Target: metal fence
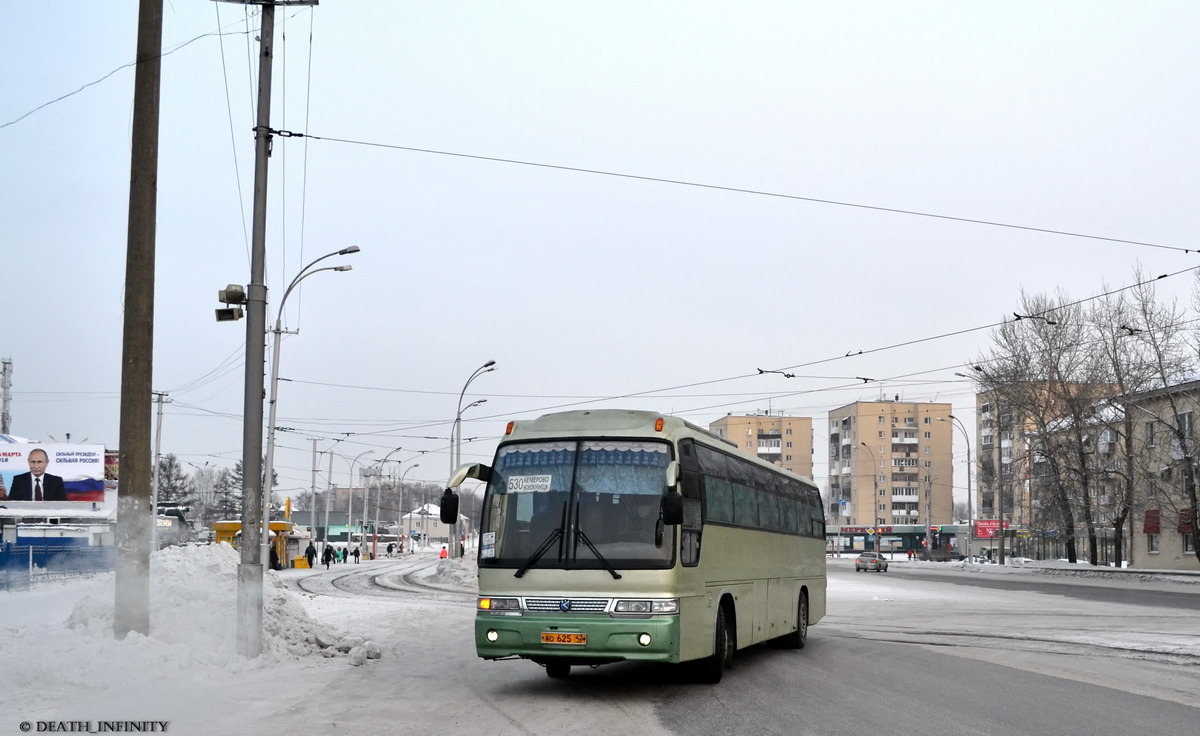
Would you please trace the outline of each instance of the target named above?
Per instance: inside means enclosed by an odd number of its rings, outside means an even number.
[[[6,544],[0,547],[0,590],[26,590],[39,583],[43,582],[89,576],[114,570],[116,556],[114,547],[98,547]]]

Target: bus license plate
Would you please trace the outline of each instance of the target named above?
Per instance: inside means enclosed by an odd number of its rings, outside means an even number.
[[[575,645],[586,645],[586,634],[580,633],[541,632],[541,643],[546,644]]]

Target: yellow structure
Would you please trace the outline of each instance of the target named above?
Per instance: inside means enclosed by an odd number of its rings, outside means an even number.
[[[269,527],[273,535],[273,541],[278,558],[282,561],[290,559],[289,554],[289,547],[294,524],[289,521],[271,521]],[[239,545],[242,524],[240,521],[219,521],[213,523],[214,543],[227,542],[236,549]]]

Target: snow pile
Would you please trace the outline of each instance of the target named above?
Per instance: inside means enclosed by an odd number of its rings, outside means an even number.
[[[313,620],[273,571],[266,571],[263,605],[263,656],[248,662],[236,652],[237,572],[240,554],[227,544],[215,545],[170,547],[152,555],[150,567],[150,640],[177,649],[189,661],[228,667],[260,666],[287,658],[333,656],[338,652],[346,653],[365,642],[346,639],[343,634]],[[68,627],[82,633],[111,638],[114,624],[114,596],[111,589],[90,593],[78,603],[67,620]]]
[[[433,573],[425,579],[429,582],[464,589],[475,590],[477,586],[478,566],[474,556],[469,551],[466,556],[456,559],[440,559]]]

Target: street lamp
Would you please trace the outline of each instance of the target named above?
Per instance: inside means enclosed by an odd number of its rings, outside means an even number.
[[[878,482],[877,461],[874,451],[864,442],[860,442],[860,445],[867,450],[873,460],[871,465],[873,486],[872,509],[874,513],[875,506],[878,502]],[[876,552],[881,550],[879,529],[876,529],[875,542]],[[876,516],[876,525],[882,523],[883,519]]]
[[[412,465],[403,472],[400,481],[400,486],[398,510],[398,542],[404,537],[403,509],[404,484],[407,474],[414,468],[419,467],[419,463]],[[409,542],[410,551],[412,548],[412,541],[410,537]]]
[[[365,455],[372,454],[374,450],[366,450],[354,458],[350,463],[350,472],[348,492],[347,531],[347,547],[346,552],[350,553],[350,545],[352,541],[352,512],[353,500],[354,470],[355,466]],[[366,499],[364,494],[364,508],[366,504]]]
[[[333,458],[335,454],[333,450],[338,444],[347,438],[349,434],[335,441],[328,451],[329,457],[329,462],[327,478],[328,488],[325,496],[324,527],[324,546],[322,550],[322,556],[324,553],[324,549],[329,547],[330,543],[329,536],[329,516],[334,487],[333,474]]]
[[[365,533],[368,520],[369,502],[369,484],[365,489],[363,514],[362,517],[362,525],[364,537],[363,542],[365,545]],[[377,464],[382,474],[384,465],[393,454],[403,449],[402,447],[398,447],[388,452]],[[382,489],[377,488],[377,505],[375,519],[377,525],[378,519],[379,500],[382,494]],[[375,557],[376,548],[373,543],[372,550],[372,557]]]
[[[1004,489],[1007,482],[1011,488],[1011,479],[1006,481],[1007,474],[1001,466],[997,472],[993,472],[991,481],[994,503],[994,508],[997,519],[998,553],[998,564],[1005,564]],[[989,394],[993,395],[996,406],[992,413],[996,418],[995,431],[1003,432],[1007,431],[1001,419],[1003,415],[1002,408],[1002,399],[997,379],[986,371],[982,366],[973,366],[974,370],[988,379]],[[1004,459],[1001,455],[995,465],[1002,466]],[[971,378],[961,373],[955,373],[956,376]],[[993,452],[989,451],[989,457],[993,457]],[[997,442],[997,447],[1003,443]],[[1016,315],[1019,320],[1021,315]]]
[[[974,534],[971,477],[971,467],[974,461],[971,450],[969,434],[960,419],[951,414],[949,416],[962,432],[967,446],[967,495],[968,513],[967,517],[968,527],[966,539],[966,564],[970,565],[972,561],[972,539]],[[939,417],[937,421],[945,421],[944,418]]]
[[[359,246],[352,246],[324,255],[307,264],[293,279],[285,291],[279,303],[273,334],[272,364],[267,443],[264,465],[264,476],[262,498],[262,530],[261,565],[268,566],[270,539],[269,524],[275,438],[277,395],[282,327],[281,323],[284,305],[291,292],[301,281],[310,276],[323,271],[344,271],[353,270],[351,265],[342,265],[311,270],[313,266],[323,260],[334,256],[351,254],[359,252]]]
[[[473,380],[484,373],[496,370],[495,360],[489,360],[473,372],[464,385],[458,401],[455,420],[452,429],[452,445],[450,474],[453,475],[461,460],[461,417],[463,410],[462,401],[467,389]],[[449,526],[448,553],[451,558],[459,557],[456,541],[458,524],[457,519]],[[472,406],[482,403],[485,399],[471,404]]]

